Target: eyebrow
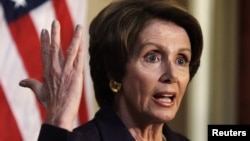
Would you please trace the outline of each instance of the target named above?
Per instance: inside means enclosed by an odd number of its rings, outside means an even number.
[[[153,45],[159,48],[162,48],[163,46],[159,44],[152,42],[144,42],[146,43],[142,43],[141,47],[140,45],[140,51],[144,46],[149,45]],[[191,49],[189,48],[183,48],[185,47],[181,48],[177,51],[179,51],[183,52],[186,51],[191,52]]]
[[[145,46],[149,45],[153,45],[162,50],[162,47],[164,47],[160,44],[159,44],[152,42],[142,42],[144,43],[140,43],[142,44],[138,46],[139,47],[134,48],[131,55],[134,54],[135,56],[135,52],[137,54],[142,51]],[[192,51],[191,53],[191,48],[187,48],[183,47],[183,48],[178,49],[178,52],[189,52],[191,55]]]
[[[191,52],[191,49],[189,48],[182,48],[178,50],[180,51],[183,52],[181,51],[186,51]]]

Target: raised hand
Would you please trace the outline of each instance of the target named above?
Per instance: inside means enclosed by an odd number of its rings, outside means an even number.
[[[55,20],[52,24],[51,29],[51,36],[46,29],[43,29],[41,33],[41,40],[40,38],[42,52],[43,68],[43,77],[44,81],[40,83],[37,79],[30,78],[20,81],[20,86],[27,87],[31,89],[35,94],[37,98],[43,105],[46,109],[46,123],[60,127],[66,129],[70,131],[73,129],[73,123],[77,115],[80,103],[82,93],[83,83],[83,74],[84,58],[82,38],[82,34],[83,30],[81,26],[77,25],[70,45],[67,50],[66,57],[65,59],[63,55],[60,44],[60,26],[59,22]]]

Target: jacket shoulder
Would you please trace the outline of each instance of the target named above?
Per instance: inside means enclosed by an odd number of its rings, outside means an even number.
[[[73,132],[78,134],[78,138],[82,140],[92,141],[96,141],[101,140],[100,135],[98,128],[96,124],[93,120],[92,120],[88,122],[76,128],[75,128]]]
[[[167,124],[164,124],[163,130],[163,134],[166,136],[168,141],[190,141],[188,138],[182,135],[177,132],[174,131],[169,128]]]

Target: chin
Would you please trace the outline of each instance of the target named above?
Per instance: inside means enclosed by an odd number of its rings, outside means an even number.
[[[164,122],[168,122],[174,119],[175,117],[175,113],[174,115],[172,114],[168,115],[163,115],[162,121],[163,119]]]
[[[176,114],[176,111],[157,111],[159,112],[154,112],[154,118],[160,122],[168,122],[174,119]]]

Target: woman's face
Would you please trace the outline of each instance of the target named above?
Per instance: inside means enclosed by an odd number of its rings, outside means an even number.
[[[122,89],[119,95],[120,99],[118,112],[123,115],[130,115],[131,119],[135,117],[141,121],[156,122],[164,122],[173,119],[179,107],[189,81],[189,65],[191,58],[191,47],[188,35],[184,29],[171,22],[167,22],[159,19],[153,19],[147,24],[140,34],[137,42],[126,66],[126,73],[122,83]]]

